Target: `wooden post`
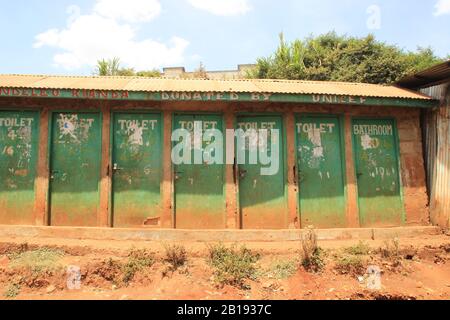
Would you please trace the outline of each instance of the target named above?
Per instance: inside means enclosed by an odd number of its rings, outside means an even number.
[[[111,161],[110,148],[111,144],[110,139],[111,114],[110,110],[106,108],[102,108],[102,115],[103,119],[102,124],[102,161],[101,166],[100,199],[100,209],[98,214],[97,223],[98,227],[112,227],[113,222],[111,218],[111,210],[110,206],[112,181],[111,177],[112,173],[111,168]]]
[[[174,187],[173,182],[172,162],[171,157],[171,149],[172,141],[171,143],[172,127],[172,113],[168,111],[163,111],[163,126],[164,130],[163,137],[163,176],[161,190],[162,203],[162,207],[161,227],[166,228],[174,228],[175,226],[173,196]]]
[[[237,186],[235,182],[234,171],[234,164],[226,164],[226,175],[225,179],[226,183],[226,213],[227,217],[226,221],[228,229],[239,229],[240,227],[238,210],[237,205]],[[235,121],[234,112],[228,109],[225,113],[225,129],[224,136],[226,136],[226,129],[234,130],[235,126]],[[233,147],[233,156],[230,158],[234,158],[235,151]],[[230,155],[225,154],[224,158],[226,159]]]
[[[352,129],[352,120],[350,114],[345,114],[345,123],[344,127],[345,137],[345,144],[346,166],[347,194],[347,210],[346,214],[347,218],[347,227],[352,228],[359,228],[360,226],[358,207],[357,190],[357,184],[353,154]]]
[[[49,224],[48,207],[49,177],[50,179],[49,170],[49,157],[50,157],[48,148],[49,130],[49,113],[48,108],[44,108],[40,113],[39,134],[39,144],[37,166],[37,176],[35,184],[36,191],[35,208],[34,217],[35,215],[35,224],[38,226],[46,226]]]
[[[301,227],[301,224],[299,220],[297,204],[298,190],[297,181],[296,183],[295,178],[294,169],[296,169],[296,161],[295,124],[295,116],[293,112],[289,111],[285,113],[285,117],[286,131],[287,168],[288,174],[287,173],[288,195],[289,229],[296,229]]]

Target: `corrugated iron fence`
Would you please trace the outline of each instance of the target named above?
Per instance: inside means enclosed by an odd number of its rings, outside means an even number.
[[[424,125],[423,125],[425,144],[424,143],[427,171],[427,182],[430,193],[430,198],[431,220],[433,224],[439,225],[445,227],[450,227],[450,129],[450,84],[446,83],[441,85],[421,89],[421,92],[440,100],[441,102],[439,109],[425,111],[423,117]]]

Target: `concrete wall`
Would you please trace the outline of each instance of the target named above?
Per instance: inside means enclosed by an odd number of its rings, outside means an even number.
[[[287,134],[287,175],[289,219],[289,229],[300,228],[297,205],[298,189],[294,176],[295,156],[295,113],[337,114],[343,116],[345,127],[346,175],[347,209],[347,227],[360,227],[357,200],[357,190],[353,156],[351,121],[352,117],[361,116],[376,118],[393,118],[397,121],[400,143],[401,176],[406,215],[406,226],[429,225],[428,201],[422,147],[422,138],[420,124],[420,110],[409,108],[333,106],[261,103],[236,103],[214,102],[209,103],[193,102],[147,102],[97,101],[42,99],[26,99],[12,98],[0,100],[0,108],[23,109],[37,109],[41,111],[39,158],[38,165],[38,178],[36,182],[36,198],[35,217],[36,225],[48,225],[48,195],[49,181],[48,146],[49,110],[103,110],[103,135],[100,210],[98,216],[98,226],[106,227],[111,225],[111,209],[110,205],[111,179],[107,173],[110,162],[110,140],[111,110],[150,110],[162,112],[164,124],[164,145],[171,146],[172,113],[182,111],[223,113],[226,129],[234,129],[236,114],[240,112],[266,112],[283,113]],[[171,149],[165,147],[164,156],[163,178],[161,183],[163,212],[160,227],[169,228],[174,226],[172,169],[170,159]],[[233,165],[227,165],[226,173],[227,228],[236,229],[240,228],[236,194],[237,188],[234,182]]]

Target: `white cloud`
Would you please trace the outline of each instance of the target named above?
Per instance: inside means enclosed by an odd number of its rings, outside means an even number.
[[[435,10],[434,15],[437,16],[443,15],[446,14],[450,14],[450,0],[438,0],[436,4],[435,5]]]
[[[251,10],[251,6],[249,5],[248,0],[188,0],[191,5],[199,9],[204,10],[211,13],[215,15],[224,16],[228,16],[241,15],[246,13]]]
[[[130,67],[140,70],[158,68],[167,65],[178,64],[184,62],[184,54],[189,42],[181,38],[175,36],[170,39],[168,43],[164,43],[150,39],[138,40],[137,36],[138,26],[130,20],[145,22],[154,19],[160,12],[159,2],[155,0],[126,0],[127,8],[123,5],[124,1],[108,0],[97,0],[93,10],[90,14],[78,14],[69,16],[67,27],[62,29],[51,29],[35,36],[34,48],[40,48],[45,46],[55,48],[59,50],[54,56],[54,64],[58,67],[62,67],[69,70],[75,70],[86,66],[94,67],[98,59],[119,57],[123,66]],[[101,10],[107,1],[109,6],[108,10]]]
[[[94,12],[108,18],[122,20],[129,22],[135,22],[150,21],[159,15],[161,11],[161,6],[158,0],[98,0],[94,8]]]

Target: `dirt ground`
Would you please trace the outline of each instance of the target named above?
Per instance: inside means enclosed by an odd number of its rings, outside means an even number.
[[[383,241],[322,241],[318,243],[323,268],[317,272],[308,271],[302,266],[303,256],[302,244],[298,242],[288,242],[223,244],[227,246],[239,248],[243,245],[254,254],[259,254],[259,259],[254,263],[255,275],[244,280],[244,285],[218,283],[214,268],[209,259],[210,249],[206,243],[177,243],[186,249],[186,262],[175,269],[167,258],[167,247],[174,244],[155,242],[68,240],[64,239],[44,239],[0,238],[0,299],[39,300],[181,300],[289,300],[368,300],[379,299],[424,300],[434,299],[445,300],[450,299],[450,236],[444,235],[414,238]],[[381,288],[374,288],[366,271],[369,266],[376,266],[380,272]],[[152,257],[151,263],[147,264],[130,264],[131,252],[139,251],[145,257]],[[79,267],[77,282],[80,286],[70,287],[69,277],[74,275],[69,266]]]

